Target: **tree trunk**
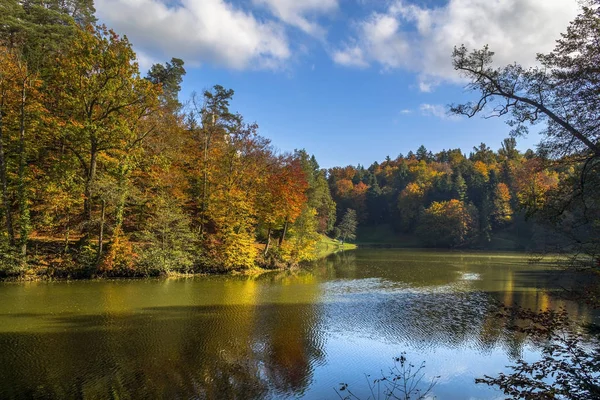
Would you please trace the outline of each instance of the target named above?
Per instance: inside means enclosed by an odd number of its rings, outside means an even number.
[[[119,172],[118,189],[119,193],[116,206],[115,215],[115,232],[120,232],[123,224],[124,219],[125,205],[126,200],[128,191],[128,182],[129,168],[126,166],[129,165],[129,160],[126,158],[119,167]]]
[[[83,235],[87,238],[89,238],[91,230],[92,216],[92,206],[93,186],[95,178],[97,165],[97,145],[93,140],[90,153],[90,162],[88,172],[86,179],[84,191],[84,217],[86,220],[87,225],[84,229],[85,234]]]
[[[20,238],[21,252],[22,256],[26,256],[27,250],[27,244],[30,231],[30,219],[29,208],[27,202],[25,186],[26,149],[25,148],[25,116],[26,94],[26,80],[23,80],[21,90],[20,116],[19,127],[19,156],[18,179],[18,193],[17,193],[19,208],[19,218]]]
[[[283,243],[285,239],[286,233],[287,235],[288,223],[288,219],[286,218],[284,225],[283,231],[279,241],[279,245],[280,247]]]
[[[203,163],[203,186],[202,193],[201,216],[201,221],[200,225],[201,233],[201,237],[203,237],[205,232],[206,218],[208,198],[208,153],[210,136],[210,132],[206,132],[207,127],[203,127],[204,133]]]
[[[271,227],[269,227],[268,230],[267,242],[265,248],[264,252],[264,256],[266,256],[268,252],[271,240]]]
[[[68,214],[67,219],[65,225],[65,245],[63,250],[64,254],[67,254],[69,249],[69,245],[70,225],[70,217]]]
[[[10,246],[14,245],[14,234],[10,200],[8,192],[7,175],[7,164],[4,149],[4,138],[2,112],[2,104],[0,104],[0,182],[2,193],[2,202],[4,207],[6,228],[7,230]]]
[[[99,231],[98,246],[98,250],[97,255],[96,262],[99,263],[103,252],[103,243],[104,227],[105,215],[106,201],[102,200],[101,216],[100,223]]]

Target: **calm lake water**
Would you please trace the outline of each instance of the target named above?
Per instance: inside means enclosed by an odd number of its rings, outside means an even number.
[[[543,264],[529,265],[526,255],[361,249],[324,259],[305,270],[252,277],[215,277],[173,280],[141,280],[0,284],[0,398],[166,398],[302,398],[313,399],[335,399],[339,382],[345,382],[362,398],[368,395],[365,373],[376,377],[393,365],[393,357],[405,352],[412,363],[426,362],[425,380],[441,375],[432,393],[440,399],[490,399],[503,397],[497,390],[473,383],[476,377],[497,374],[518,357],[535,358],[536,349],[505,329],[509,322],[495,318],[492,305],[497,302],[540,309],[566,306],[572,316],[588,322],[597,319],[586,307],[564,302],[551,294],[562,287],[581,284],[581,278]]]

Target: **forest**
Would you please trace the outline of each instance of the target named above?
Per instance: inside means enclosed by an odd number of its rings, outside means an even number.
[[[314,158],[301,149],[291,154],[276,153],[268,140],[258,134],[258,126],[229,110],[234,91],[217,85],[180,104],[178,95],[185,70],[183,61],[175,58],[164,64],[155,64],[143,77],[128,39],[96,23],[91,0],[68,2],[3,2],[1,13],[0,102],[0,178],[2,189],[0,261],[4,275],[95,276],[125,276],[152,275],[172,271],[187,272],[232,270],[263,266],[288,265],[314,258],[314,248],[322,233],[330,231],[334,222],[334,208],[325,177]]]
[[[0,281],[100,279],[77,282],[0,282],[0,372],[0,398],[80,398],[149,397],[334,398],[426,398],[430,393],[451,398],[501,396],[529,399],[600,399],[600,319],[600,71],[600,0],[578,0],[578,13],[549,50],[537,54],[533,66],[497,63],[488,45],[475,49],[456,43],[448,59],[464,89],[463,103],[448,105],[447,113],[468,125],[470,117],[501,118],[508,126],[502,143],[490,143],[483,132],[474,147],[432,151],[431,142],[414,149],[389,149],[391,155],[368,166],[354,165],[323,168],[308,148],[282,152],[260,131],[258,123],[237,113],[235,91],[216,82],[183,98],[182,87],[190,64],[174,54],[142,71],[130,39],[98,21],[93,0],[0,0]],[[512,15],[541,37],[532,19],[545,22],[555,9],[535,8],[532,2],[456,2],[437,5],[391,1],[385,18],[378,7],[363,10],[363,30],[378,21],[397,34],[400,23],[439,24],[446,14],[471,12],[479,26],[484,14]],[[189,12],[183,3],[210,4],[205,17],[221,24],[225,18],[216,9],[243,17],[242,38],[255,16],[265,15],[261,2],[160,2],[170,14]],[[373,42],[353,42],[337,59],[365,70],[368,59],[341,57],[359,54]],[[520,140],[532,127],[542,140],[534,149],[523,150]],[[289,29],[321,30],[301,13]],[[361,132],[360,146],[386,139],[374,131]],[[382,50],[405,50],[385,37]],[[464,23],[444,32],[462,38]],[[502,20],[503,29],[516,29],[518,21]],[[397,369],[381,369],[392,356]],[[113,279],[109,278],[174,277],[178,279]],[[493,386],[498,392],[479,390],[477,384]],[[194,273],[223,275],[189,279]],[[368,384],[363,391],[352,374]],[[272,9],[282,20],[289,15]],[[351,17],[347,26],[359,26]]]
[[[535,212],[543,209],[548,197],[559,184],[575,177],[575,169],[557,160],[551,160],[530,150],[523,153],[518,150],[516,139],[512,137],[504,140],[499,151],[494,151],[483,143],[473,149],[467,157],[460,149],[444,150],[434,155],[423,146],[405,156],[401,154],[395,159],[388,157],[381,163],[375,162],[367,168],[360,166],[335,167],[328,171],[328,179],[332,195],[338,206],[338,219],[345,208],[356,210],[363,234],[361,239],[375,245],[378,238],[370,239],[378,230],[399,238],[395,244],[420,247],[465,248],[489,248],[509,250],[531,250],[542,247],[561,238],[533,217]]]
[[[384,227],[416,246],[453,248],[546,249],[553,246],[570,252],[586,246],[592,237],[584,225],[573,224],[590,216],[571,199],[584,174],[592,173],[598,162],[587,163],[581,152],[559,154],[542,145],[537,151],[519,152],[514,136],[504,140],[497,152],[482,143],[467,155],[457,148],[433,154],[424,147],[370,166],[322,168],[305,149],[281,154],[259,131],[258,125],[232,110],[234,91],[217,85],[180,100],[179,94],[185,74],[184,60],[176,58],[141,72],[129,40],[97,22],[92,0],[52,1],[6,1],[0,7],[0,276],[24,278],[45,277],[145,276],[172,273],[220,272],[258,268],[283,268],[316,258],[318,245],[327,235],[344,241],[354,239],[357,222],[360,229]],[[458,106],[457,113],[470,111]]]

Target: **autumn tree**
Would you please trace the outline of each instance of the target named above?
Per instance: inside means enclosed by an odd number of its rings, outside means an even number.
[[[517,195],[520,205],[531,214],[542,209],[548,200],[548,195],[549,191],[557,186],[558,182],[558,178],[557,174],[544,168],[544,164],[542,160],[538,159],[526,160],[516,172],[516,185],[518,193]]]
[[[297,157],[289,156],[273,157],[269,164],[264,181],[264,188],[258,198],[259,204],[259,220],[266,226],[267,234],[264,255],[268,253],[271,243],[272,232],[277,229],[281,231],[279,245],[281,245],[285,240],[289,224],[293,224],[300,215],[307,201],[306,192],[308,188],[308,183],[300,161]]]
[[[305,195],[305,201],[301,206],[301,211],[294,223],[289,224],[286,243],[280,242],[280,249],[283,260],[289,264],[295,264],[301,261],[312,260],[316,257],[316,247],[321,235],[331,231],[336,219],[336,204],[333,200],[329,190],[328,183],[325,177],[325,172],[321,170],[314,156],[310,156],[305,150],[295,150],[294,157],[300,165],[306,186]],[[349,185],[353,185],[351,180]]]
[[[494,224],[499,227],[505,226],[507,224],[512,220],[513,211],[510,204],[511,198],[510,192],[508,186],[504,183],[500,182],[495,186],[493,196],[493,206],[492,219]]]
[[[215,85],[211,90],[205,90],[201,98],[194,92],[190,101],[189,108],[186,112],[186,129],[190,132],[192,146],[189,150],[191,155],[188,165],[188,174],[191,186],[190,193],[193,198],[191,203],[193,216],[193,223],[201,236],[205,235],[210,227],[207,215],[211,190],[211,171],[216,168],[218,161],[217,157],[227,135],[240,123],[239,116],[229,111],[229,106],[235,92],[219,85]]]
[[[32,178],[27,163],[28,158],[34,153],[31,144],[41,139],[40,133],[41,117],[43,111],[41,94],[39,89],[41,82],[38,75],[32,72],[20,53],[15,49],[1,47],[0,52],[0,182],[2,187],[3,211],[9,243],[14,244],[16,235],[12,216],[13,212],[12,199],[16,199],[17,207],[18,240],[21,256],[27,256],[27,244],[32,227],[30,213],[30,182]],[[17,179],[9,179],[12,175]]]
[[[135,55],[128,40],[105,28],[90,26],[84,30],[79,30],[73,42],[57,61],[50,80],[49,91],[50,96],[49,107],[61,120],[56,127],[61,133],[59,140],[78,160],[83,184],[85,233],[89,237],[98,189],[98,167],[111,164],[118,169],[118,179],[125,179],[129,168],[127,160],[133,148],[139,145],[154,129],[145,123],[148,115],[155,110],[159,88],[140,77]],[[117,224],[121,223],[124,194],[120,194],[116,212]]]
[[[211,251],[222,266],[227,269],[238,268],[246,268],[254,266],[256,257],[258,253],[254,244],[256,232],[257,199],[260,195],[261,182],[267,178],[266,169],[266,162],[270,147],[269,141],[257,134],[257,124],[245,124],[241,120],[239,126],[231,131],[226,137],[227,139],[216,149],[218,156],[219,164],[210,174],[210,181],[211,191],[208,198],[206,214],[213,233],[208,240],[207,244]]]
[[[473,206],[466,204],[459,200],[454,199],[446,202],[434,202],[425,210],[418,227],[416,233],[425,243],[432,246],[449,247],[459,247],[466,244],[473,239],[477,231],[477,213]]]

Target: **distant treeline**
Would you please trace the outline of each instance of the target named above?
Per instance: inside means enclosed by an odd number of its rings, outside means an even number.
[[[356,209],[361,226],[391,225],[395,232],[417,236],[421,245],[435,247],[487,247],[498,232],[516,242],[516,248],[524,249],[533,246],[538,246],[548,240],[548,232],[528,217],[543,208],[550,193],[557,188],[560,181],[574,176],[574,168],[542,157],[529,150],[524,153],[518,152],[515,138],[504,139],[499,150],[495,152],[483,143],[467,156],[459,149],[446,150],[433,154],[423,146],[416,151],[377,163],[366,168],[362,166],[335,167],[328,171],[328,181],[333,198],[337,204],[338,219],[347,208]]]

